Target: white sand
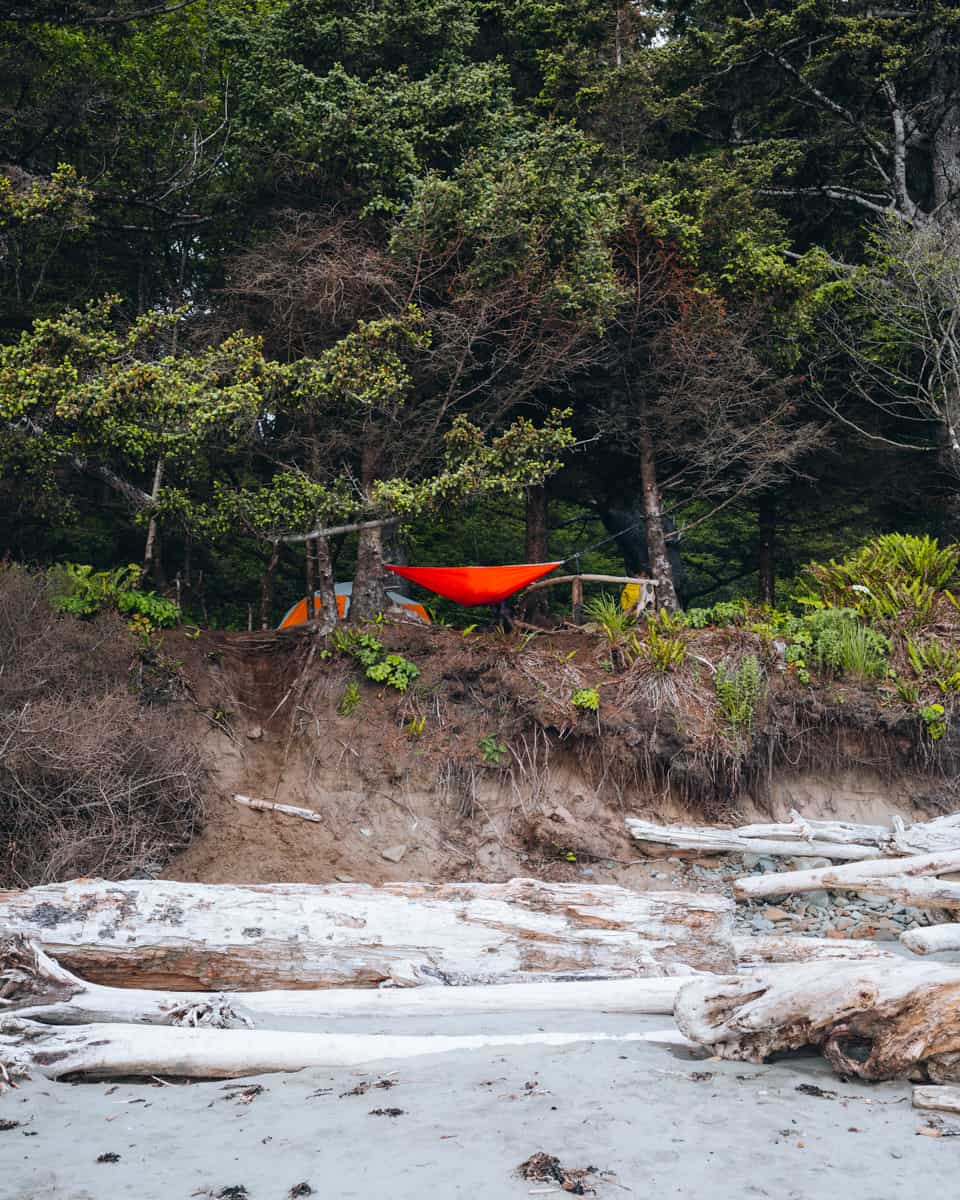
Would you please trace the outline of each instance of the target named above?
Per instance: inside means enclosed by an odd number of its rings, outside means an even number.
[[[572,1168],[592,1165],[614,1172],[618,1183],[597,1181],[600,1197],[688,1197],[700,1200],[909,1200],[936,1196],[956,1173],[960,1140],[915,1136],[930,1118],[911,1109],[909,1084],[860,1085],[839,1083],[818,1057],[798,1056],[768,1066],[702,1061],[655,1045],[606,1042],[557,1048],[524,1047],[508,1056],[495,1050],[430,1057],[366,1072],[316,1071],[258,1077],[267,1090],[245,1105],[217,1082],[178,1085],[57,1083],[36,1079],[0,1099],[0,1117],[25,1123],[0,1135],[0,1199],[5,1200],[184,1200],[243,1184],[252,1200],[285,1200],[293,1186],[305,1181],[323,1200],[438,1200],[525,1197],[550,1186],[520,1180],[515,1166],[540,1149]],[[583,1017],[541,1016],[427,1022],[410,1019],[380,1027],[382,1032],[471,1033],[588,1028]],[[596,1016],[588,1027],[606,1034],[664,1027],[665,1019]],[[398,1086],[340,1097],[363,1079],[396,1078]],[[835,1100],[797,1093],[800,1083],[812,1083],[839,1093]],[[337,1021],[326,1028],[375,1033],[354,1021]],[[399,1117],[369,1115],[372,1108],[403,1108]],[[105,1151],[121,1155],[117,1164],[96,1163]],[[693,1081],[691,1072],[713,1072],[711,1080]]]

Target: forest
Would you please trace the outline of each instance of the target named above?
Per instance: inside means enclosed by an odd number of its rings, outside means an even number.
[[[580,570],[653,574],[663,608],[708,606],[734,598],[787,603],[804,563],[842,557],[877,534],[960,535],[960,5],[910,0],[887,9],[855,0],[650,0],[33,0],[4,0],[0,14],[2,121],[0,168],[0,556],[32,567],[67,563],[75,574],[123,570],[158,598],[174,598],[189,619],[214,628],[270,627],[313,584],[329,617],[335,580],[354,579],[354,614],[368,618],[384,607],[381,561],[494,564],[573,557]]]

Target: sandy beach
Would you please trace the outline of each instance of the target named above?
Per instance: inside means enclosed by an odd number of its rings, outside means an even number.
[[[564,1168],[598,1168],[582,1182],[603,1198],[631,1195],[732,1200],[766,1196],[782,1200],[902,1200],[943,1194],[943,1181],[955,1172],[960,1141],[917,1134],[930,1126],[948,1132],[960,1123],[913,1111],[907,1082],[867,1086],[837,1081],[818,1056],[798,1055],[764,1066],[716,1061],[655,1045],[606,1041],[553,1048],[540,1046],[461,1052],[381,1065],[370,1071],[314,1070],[221,1083],[54,1083],[36,1078],[0,1099],[0,1120],[21,1123],[0,1133],[0,1194],[4,1200],[184,1200],[195,1196],[242,1200],[284,1200],[289,1196],[407,1200],[566,1194],[558,1183],[524,1180],[515,1169],[537,1151],[556,1156]],[[544,1014],[449,1021],[403,1020],[403,1033],[509,1033],[588,1029],[586,1018]],[[613,1034],[664,1028],[670,1019],[597,1016],[589,1020],[590,1031]],[[346,1032],[372,1032],[354,1020],[325,1025]],[[376,1031],[401,1032],[397,1022]]]

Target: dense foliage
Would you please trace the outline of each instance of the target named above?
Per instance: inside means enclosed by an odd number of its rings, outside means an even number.
[[[797,667],[883,676],[906,636],[925,700],[930,680],[954,677],[919,634],[953,603],[945,549],[960,532],[960,6],[908,2],[891,11],[827,0],[731,5],[724,0],[582,1],[451,0],[205,0],[140,6],[131,0],[20,0],[0,12],[0,554],[33,564],[76,563],[64,603],[82,606],[93,585],[135,561],[120,591],[176,600],[193,620],[228,626],[275,622],[286,605],[316,585],[330,617],[335,579],[354,578],[354,616],[371,616],[384,606],[383,558],[485,563],[575,555],[585,570],[654,574],[666,607],[709,608],[739,595],[770,604],[794,594],[846,615],[783,631]],[[757,680],[730,663],[717,686],[731,727],[747,728]],[[650,666],[668,675],[684,658],[683,632],[658,624],[640,641]],[[898,530],[919,555],[939,553],[929,570],[885,560],[890,542],[847,558],[856,546]],[[127,599],[120,610],[159,618]]]

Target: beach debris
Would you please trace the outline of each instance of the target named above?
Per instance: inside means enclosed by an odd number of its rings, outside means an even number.
[[[796,1086],[795,1090],[799,1093],[820,1098],[833,1099],[837,1098],[838,1092],[822,1088],[817,1085],[808,1083],[802,1083]]]
[[[960,967],[954,964],[878,961],[805,963],[761,969],[734,978],[698,976],[684,983],[677,995],[675,1018],[680,1032],[724,1059],[761,1062],[775,1052],[817,1045],[839,1076],[871,1080],[907,1077],[920,1070],[937,1083],[960,1079]]]
[[[383,1116],[394,1118],[404,1115],[404,1110],[397,1107],[379,1107],[369,1111],[368,1115]]]
[[[314,1190],[307,1181],[303,1181],[290,1188],[288,1195],[291,1200],[299,1200],[301,1198],[310,1196],[314,1194]]]
[[[376,1081],[365,1080],[360,1082],[353,1088],[340,1094],[340,1098],[351,1096],[357,1096],[366,1094],[371,1088],[382,1089],[389,1089],[397,1085],[400,1081],[388,1078],[384,1078]]]
[[[318,823],[323,821],[323,817],[312,810],[301,807],[282,804],[255,799],[241,794],[234,794],[234,801],[242,806],[255,810],[272,812],[281,815],[292,816],[312,822]]]
[[[564,1192],[575,1195],[595,1195],[597,1190],[590,1184],[589,1177],[601,1175],[599,1168],[592,1166],[578,1168],[562,1167],[559,1158],[539,1150],[518,1166],[515,1171],[521,1178],[530,1182],[557,1183]]]
[[[256,1083],[252,1084],[225,1084],[222,1089],[230,1094],[225,1098],[244,1104],[249,1104],[268,1089],[263,1084]]]
[[[20,1126],[22,1122],[12,1119],[0,1119],[0,1132],[9,1131]]]
[[[245,1200],[249,1196],[249,1192],[244,1185],[239,1184],[225,1187],[215,1194],[216,1200]]]
[[[121,1157],[119,1153],[111,1152],[105,1152],[97,1156],[96,1163],[115,1163],[119,1161]]]

